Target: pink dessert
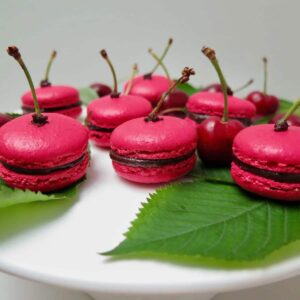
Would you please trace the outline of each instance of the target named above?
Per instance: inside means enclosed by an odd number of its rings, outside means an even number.
[[[114,130],[111,139],[111,155],[113,166],[118,174],[122,177],[128,180],[141,183],[158,183],[167,182],[178,178],[186,174],[193,169],[196,162],[196,158],[195,151],[197,143],[197,137],[195,127],[190,126],[188,122],[184,120],[169,116],[159,117],[156,121],[150,121],[145,118],[139,118],[126,122]]]
[[[159,75],[152,75],[144,74],[146,75],[138,76],[133,80],[133,84],[130,93],[132,95],[143,97],[150,101],[150,102],[154,107],[160,99],[163,94],[164,93],[170,88],[171,84],[170,80],[167,77]],[[124,87],[124,91],[129,83],[129,82],[127,82]]]
[[[141,97],[130,95],[120,95],[116,96],[110,95],[95,100],[88,105],[87,110],[87,118],[86,122],[90,133],[90,139],[94,141],[97,146],[110,148],[110,137],[115,128],[126,121],[136,118],[146,116],[150,113],[152,108],[150,102]]]
[[[243,130],[236,136],[233,146],[234,160],[232,164],[231,171],[232,176],[236,183],[244,189],[257,194],[274,199],[289,201],[300,201],[300,145],[299,141],[300,133],[300,128],[295,126],[291,126],[287,129],[282,131],[274,131],[274,125],[267,124],[265,125],[259,125],[250,127]]]
[[[71,117],[76,118],[82,113],[81,104],[78,91],[74,88],[69,86],[50,85],[50,86],[41,87],[36,89],[36,94],[39,102],[40,108],[42,112],[54,112],[63,114]],[[29,113],[34,112],[34,102],[31,91],[27,91],[22,97],[22,108],[25,113]]]
[[[189,99],[186,106],[188,111],[188,116],[192,119],[198,123],[200,123],[210,116],[216,116],[221,117],[223,113],[224,109],[224,97],[222,93],[203,92],[199,92],[192,95]],[[251,119],[255,116],[256,110],[255,106],[251,103],[242,99],[238,98],[234,96],[228,96],[228,115],[230,119],[236,119],[240,121],[247,126],[251,124]]]
[[[71,118],[55,113],[46,113],[42,116],[48,118],[46,123],[42,125],[33,123],[33,114],[28,114],[17,118],[7,123],[0,128],[0,176],[9,186],[22,189],[28,189],[34,191],[48,192],[58,190],[68,186],[84,177],[89,163],[88,144],[88,130],[77,121]]]

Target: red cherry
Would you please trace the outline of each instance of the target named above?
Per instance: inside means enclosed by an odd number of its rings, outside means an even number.
[[[176,89],[174,92],[170,93],[170,94],[166,99],[163,104],[161,110],[178,107],[185,107],[189,97],[186,93],[180,90]]]
[[[102,83],[94,83],[90,85],[91,88],[95,90],[99,97],[102,97],[108,95],[112,93],[112,90],[110,86],[109,88],[109,86]]]
[[[220,117],[212,116],[207,119],[200,124],[197,129],[198,139],[198,154],[202,161],[207,165],[214,165],[212,166],[221,165],[229,165],[231,162],[233,157],[232,148],[233,141],[237,133],[246,127],[238,120],[230,120],[224,123]]]
[[[300,117],[298,115],[292,114],[287,120],[288,125],[291,126],[300,126]],[[275,115],[269,123],[272,124],[273,124],[280,120],[284,117],[284,114],[279,114]]]
[[[214,92],[218,92],[222,93],[222,85],[218,83],[213,83],[215,84],[211,84],[202,89],[202,91]],[[229,95],[233,95],[233,92],[230,87],[227,87],[227,94]]]
[[[0,113],[0,127],[4,125],[6,123],[12,120],[13,119],[10,115],[2,113]]]
[[[276,112],[279,106],[279,100],[276,96],[270,95],[268,95],[262,92],[258,91],[254,91],[249,94],[245,99],[253,103],[256,107],[256,111],[258,115],[262,115],[263,116],[272,114]]]

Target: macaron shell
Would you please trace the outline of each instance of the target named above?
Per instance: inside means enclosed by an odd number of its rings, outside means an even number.
[[[262,169],[276,172],[293,173],[300,173],[300,128],[295,126],[291,126],[285,131],[278,132],[274,131],[274,125],[270,124],[266,124],[262,125],[258,125],[249,127],[238,133],[234,140],[233,147],[233,152],[236,157],[243,162],[252,166]]]
[[[213,116],[222,116],[224,108],[224,97],[222,93],[203,92],[199,92],[192,95],[189,99],[186,106],[189,111],[195,113]],[[248,101],[232,96],[228,96],[228,109],[230,118],[251,118],[255,116],[256,110],[254,105]]]
[[[155,168],[149,168],[135,167],[121,164],[113,161],[113,166],[118,175],[122,177],[127,180],[139,183],[145,183],[149,184],[156,183],[162,183],[172,181],[181,177],[185,175],[193,169],[195,165],[196,161],[196,156],[194,155],[186,160],[179,163]]]
[[[143,74],[134,78],[132,88],[130,92],[131,95],[134,95],[144,97],[154,105],[159,101],[163,93],[164,93],[170,88],[171,84],[170,80],[167,77],[159,75],[152,75],[152,79],[145,79]],[[127,82],[124,87],[125,91],[127,87],[129,83],[129,82]]]
[[[111,132],[102,132],[98,131],[90,130],[89,135],[90,140],[92,140],[96,146],[104,148],[110,148],[110,144]]]
[[[28,114],[17,118],[7,123],[0,128],[0,160],[4,161],[12,165],[27,168],[47,168],[66,164],[75,160],[80,157],[86,151],[88,144],[88,130],[77,121],[69,117],[60,114],[52,113],[46,113],[43,115],[48,116],[48,123],[42,126],[38,126],[32,123],[32,114]]]
[[[75,119],[79,117],[81,115],[82,111],[82,107],[80,106],[75,106],[77,107],[73,107],[68,109],[60,110],[56,111],[56,113],[58,113]]]
[[[114,128],[123,123],[129,120],[140,117],[146,116],[151,112],[152,108],[150,103],[145,99],[141,97],[130,95],[121,95],[117,98],[113,98],[109,95],[95,100],[90,103],[87,108],[88,121],[93,125],[105,128]]]
[[[160,117],[160,120],[154,122],[150,121],[146,122],[144,118],[135,119],[122,124],[114,130],[111,139],[111,149],[120,155],[144,159],[160,159],[176,157],[180,156],[192,151],[196,148],[197,140],[196,128],[189,123],[188,121],[174,117],[169,116]]]
[[[47,87],[42,87],[35,89],[40,107],[43,108],[49,108],[62,107],[68,105],[73,104],[80,101],[78,90],[69,86],[65,86],[54,85]],[[31,91],[27,91],[22,97],[23,106],[30,107],[34,107],[34,103]]]
[[[234,163],[232,163],[231,170],[231,174],[235,182],[242,188],[250,192],[266,197],[273,199],[285,201],[300,201],[300,183],[285,183],[279,182],[262,177],[248,172],[241,169]]]
[[[0,163],[0,175],[3,180],[10,186],[15,188],[26,189],[34,191],[49,192],[56,191],[64,188],[76,182],[85,176],[86,170],[89,164],[89,154],[87,153],[83,161],[79,164],[71,168],[64,170],[54,172],[47,175],[29,175],[19,174],[7,169]]]

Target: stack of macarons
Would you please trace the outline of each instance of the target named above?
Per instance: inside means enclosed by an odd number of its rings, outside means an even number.
[[[224,109],[224,98],[223,94],[218,92],[213,92],[215,93],[204,91],[206,92],[199,92],[192,95],[189,99],[186,105],[187,109],[187,116],[197,123],[201,123],[210,116],[216,116],[221,117],[223,113]],[[230,119],[236,119],[243,123],[244,125],[248,126],[252,124],[252,119],[256,113],[256,109],[254,105],[248,101],[229,95],[228,98],[228,114]]]
[[[114,81],[114,87],[112,93],[109,95],[96,99],[89,104],[87,108],[87,113],[86,124],[90,132],[90,139],[94,141],[97,146],[108,148],[110,147],[110,137],[115,128],[126,121],[136,118],[146,116],[152,111],[152,107],[149,101],[140,96],[128,95],[127,92],[120,94],[118,90],[116,74],[107,53],[104,49],[100,51],[101,56],[107,61],[112,73]]]
[[[10,186],[22,189],[28,189],[34,191],[48,192],[58,190],[68,186],[84,177],[89,163],[88,142],[88,133],[87,129],[74,119],[56,113],[46,114],[42,115],[47,118],[47,122],[42,125],[33,123],[33,114],[28,114],[17,118],[7,123],[0,128],[0,177]],[[74,139],[74,131],[77,135]]]
[[[246,190],[269,198],[281,200],[292,201],[300,200],[300,145],[299,141],[300,133],[300,128],[295,126],[290,126],[288,130],[276,132],[273,124],[266,124],[249,127],[240,132],[235,138],[233,146],[234,160],[232,164],[231,171],[232,177],[239,186]]]
[[[119,175],[124,178],[131,181],[143,183],[158,183],[167,182],[181,177],[193,169],[196,162],[196,158],[195,151],[197,143],[196,129],[185,120],[169,116],[164,116],[155,121],[149,121],[144,118],[140,118],[129,121],[123,124],[114,130],[111,139],[111,150],[110,154],[114,168]]]

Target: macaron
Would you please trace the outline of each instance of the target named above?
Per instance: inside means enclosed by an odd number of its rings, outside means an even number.
[[[0,176],[9,186],[20,189],[45,192],[50,192],[62,189],[78,181],[85,176],[87,168],[89,164],[88,141],[88,130],[77,121],[69,117],[60,114],[52,113],[44,113],[42,116],[42,122],[36,120],[37,116],[33,114],[27,114],[12,120],[4,125],[0,129]]]
[[[130,92],[131,95],[139,96],[145,98],[154,106],[157,104],[161,97],[170,87],[172,83],[170,81],[166,76],[151,74],[147,74],[139,76],[138,76],[134,78],[132,86]],[[127,81],[124,87],[124,90],[126,90],[129,83]]]
[[[192,170],[196,162],[196,158],[195,151],[197,143],[197,137],[195,127],[192,126],[185,120],[170,116],[164,116],[151,120],[144,118],[139,118],[128,121],[116,128],[112,134],[111,139],[111,150],[110,155],[113,166],[118,175],[130,181],[147,184],[168,182],[174,180],[183,176]]]
[[[36,93],[39,103],[41,111],[47,113],[53,112],[62,114],[71,117],[76,118],[80,115],[82,110],[81,103],[78,90],[74,88],[69,86],[57,85],[48,85],[35,89]],[[22,109],[24,113],[30,113],[34,112],[34,102],[31,91],[27,91],[22,97]]]
[[[136,118],[147,116],[151,112],[152,108],[151,104],[145,98],[138,96],[120,94],[122,95],[111,95],[102,97],[91,102],[87,107],[87,113],[86,124],[89,130],[89,134],[90,138],[97,146],[109,148],[111,135],[115,128],[127,121]]]
[[[216,92],[214,93],[206,91],[204,92],[199,92],[192,95],[189,99],[186,105],[187,109],[187,113],[189,117],[197,123],[200,123],[210,116],[216,116],[221,117],[223,113],[224,109],[224,97],[222,93]],[[248,101],[229,95],[228,98],[228,111],[230,119],[236,119],[240,121],[247,126],[252,125],[252,119],[256,113],[256,109],[254,105]]]
[[[300,128],[295,126],[290,126],[287,131],[274,131],[274,125],[268,124],[263,125],[251,126],[238,133],[234,140],[233,147],[234,160],[232,164],[231,171],[232,176],[236,183],[242,188],[250,192],[263,196],[274,199],[286,201],[300,201],[300,145],[299,141],[300,135]]]

